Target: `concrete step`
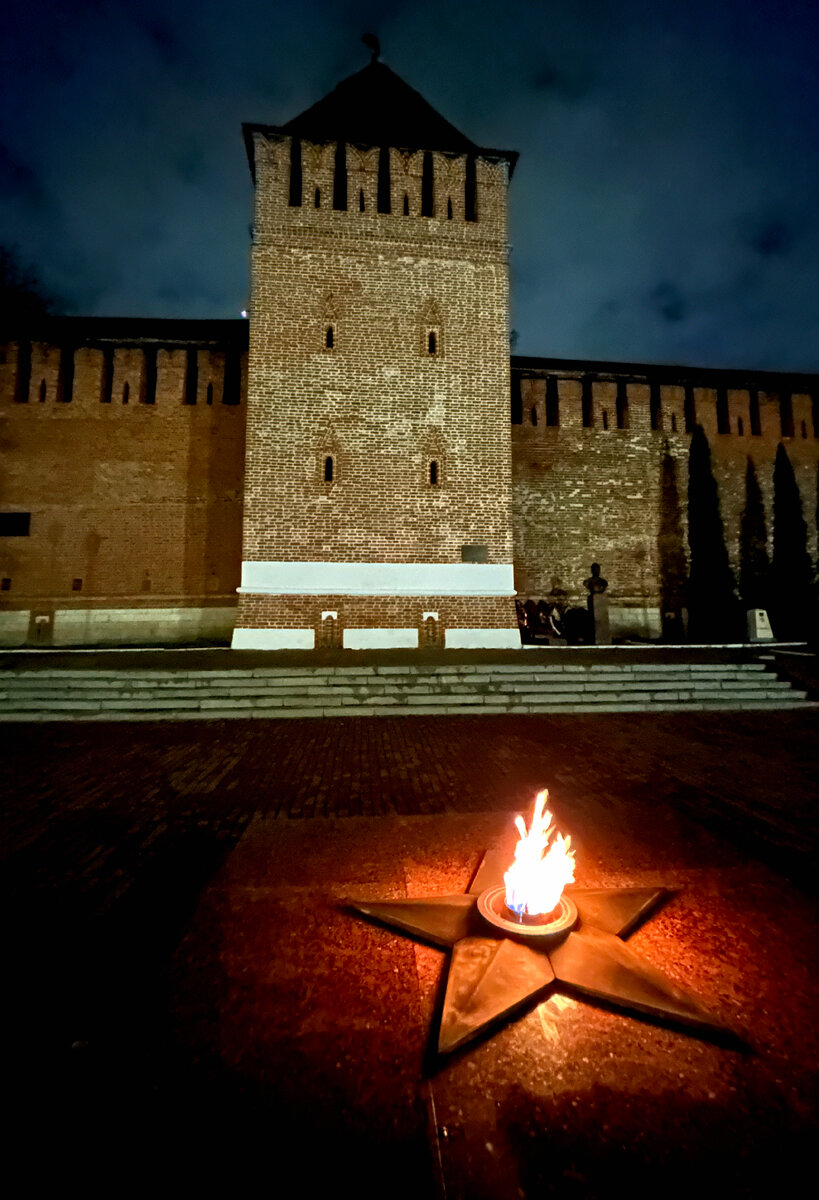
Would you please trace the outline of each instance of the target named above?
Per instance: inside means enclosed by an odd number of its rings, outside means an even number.
[[[502,664],[264,668],[225,670],[128,670],[34,669],[6,672],[0,680],[0,720],[115,720],[421,714],[611,712],[803,707],[807,696],[776,677],[761,661],[718,663],[678,663],[506,665]]]

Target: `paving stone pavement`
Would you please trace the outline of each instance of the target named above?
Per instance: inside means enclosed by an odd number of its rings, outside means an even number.
[[[603,1180],[655,1182],[691,1154],[691,1172],[715,1149],[703,1130],[712,1126],[732,1152],[719,1166],[720,1183],[745,1196],[756,1177],[773,1179],[777,1147],[788,1149],[794,1171],[815,1135],[816,1041],[805,1016],[818,974],[805,941],[816,915],[818,714],[804,713],[372,719],[83,726],[0,726],[4,767],[3,854],[11,1015],[6,1026],[20,1139],[45,1133],[51,1149],[32,1177],[52,1158],[62,1180],[121,1191],[121,1180],[169,1161],[192,1181],[266,1160],[273,1177],[288,1153],[304,1164],[303,1196],[340,1194],[448,1197],[597,1196]],[[462,889],[486,841],[543,786],[549,786],[557,819],[587,856],[584,883],[685,883],[711,943],[691,946],[677,906],[643,935],[664,970],[697,963],[709,944],[726,977],[700,965],[698,983],[736,1025],[772,1027],[766,1051],[754,1059],[631,1020],[571,1003],[563,1035],[551,999],[507,1029],[439,1073],[426,1062],[428,1029],[434,1021],[441,955],[340,914],[337,901],[353,887],[411,895]],[[777,947],[743,968],[767,921]],[[625,1094],[600,1046],[613,1061],[623,1052],[630,1081]],[[790,972],[792,996],[773,1017],[778,985]],[[549,1092],[538,1073],[558,1071],[564,1083]],[[518,1058],[537,1032],[534,1066]],[[662,1125],[679,1132],[663,1146]]]

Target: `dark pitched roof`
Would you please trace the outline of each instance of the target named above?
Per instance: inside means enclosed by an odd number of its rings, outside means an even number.
[[[437,112],[423,97],[383,63],[374,60],[360,71],[339,83],[332,92],[284,125],[244,125],[244,130],[252,169],[252,131],[283,133],[317,143],[340,141],[369,146],[392,146],[410,149],[424,149],[461,154],[474,154],[490,158],[505,158],[510,164],[510,175],[518,156],[516,152],[480,148]]]

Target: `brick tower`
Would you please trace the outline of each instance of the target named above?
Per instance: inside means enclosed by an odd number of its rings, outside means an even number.
[[[286,126],[247,125],[245,136],[255,187],[242,578],[233,648],[516,647],[520,645],[514,601],[510,508],[511,464],[508,314],[507,186],[517,155],[473,145],[384,64],[374,61]]]

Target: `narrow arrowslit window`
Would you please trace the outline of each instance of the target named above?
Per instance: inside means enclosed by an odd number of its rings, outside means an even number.
[[[749,409],[751,436],[761,436],[761,421],[759,395],[758,391],[753,390],[749,392]]]
[[[602,410],[602,419],[603,429],[606,430],[608,429],[608,414],[607,410]]]
[[[470,155],[466,159],[465,182],[465,220],[472,222],[477,221],[477,189],[476,164],[474,156]]]
[[[438,468],[438,464],[436,460],[432,460],[429,464],[429,482],[431,486],[437,486],[439,481]]]
[[[334,348],[334,327],[330,325],[326,328],[325,341],[325,345],[326,349],[331,350]]]
[[[302,206],[302,168],[301,145],[299,138],[292,138],[290,149],[289,207]]]
[[[448,198],[447,203],[447,216],[449,220],[453,219],[453,209],[452,202],[451,198]]]
[[[409,198],[407,193],[405,192],[403,202],[403,212],[405,216],[408,216],[410,211],[409,206]]]
[[[593,427],[593,405],[592,382],[589,377],[584,377],[582,381],[581,410],[583,427],[588,428]]]
[[[628,428],[629,422],[627,385],[625,380],[618,380],[616,392],[616,424],[618,429],[623,429]]]
[[[206,396],[206,405],[213,405],[213,396],[214,392],[212,383],[208,383],[207,387]]]
[[[437,354],[437,334],[435,330],[430,330],[428,333],[428,353],[433,356]]]
[[[43,379],[40,384],[39,391],[39,402],[43,403],[46,399],[47,391],[47,387],[45,379]]]
[[[546,422],[547,426],[554,427],[559,426],[559,405],[558,382],[557,377],[553,376],[548,376],[546,386]]]
[[[130,396],[130,390],[129,383],[126,381],[123,386],[122,397],[122,401],[123,405],[128,404]]]
[[[422,165],[421,216],[434,217],[434,174],[433,157],[431,151],[425,151]]]
[[[377,185],[377,212],[382,213],[391,213],[391,192],[390,159],[389,147],[382,147],[379,153]]]
[[[329,455],[325,457],[324,464],[324,483],[332,483],[334,479],[334,462],[333,457]]]
[[[359,199],[359,208],[361,212],[365,212],[365,197],[364,190],[360,188]]]
[[[320,208],[321,202],[321,193],[319,188],[315,188],[314,203],[316,209]]]
[[[333,201],[333,209],[337,211],[348,211],[348,186],[346,152],[346,143],[339,141],[336,147],[334,170]]]

